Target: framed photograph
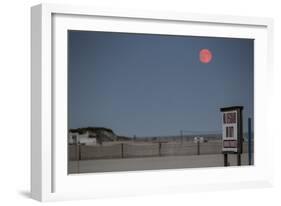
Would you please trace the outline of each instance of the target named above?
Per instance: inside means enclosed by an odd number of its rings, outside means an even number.
[[[273,23],[271,19],[254,17],[242,17],[165,12],[134,11],[47,4],[31,7],[32,67],[32,110],[31,193],[33,198],[42,201],[104,197],[141,194],[197,191],[219,189],[272,186],[272,155],[273,137],[270,132],[269,115],[270,94],[272,89],[272,33]]]

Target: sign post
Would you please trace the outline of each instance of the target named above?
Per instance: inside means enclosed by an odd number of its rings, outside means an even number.
[[[241,164],[241,155],[243,147],[243,130],[242,113],[243,107],[241,106],[235,106],[231,107],[225,107],[220,109],[220,110],[222,114],[222,152],[224,156],[224,166],[228,166],[228,154],[237,154],[237,165],[240,166]]]

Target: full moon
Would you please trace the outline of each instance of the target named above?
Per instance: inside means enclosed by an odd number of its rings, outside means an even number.
[[[201,49],[200,52],[199,57],[201,62],[206,64],[209,63],[212,59],[212,52],[208,49]]]

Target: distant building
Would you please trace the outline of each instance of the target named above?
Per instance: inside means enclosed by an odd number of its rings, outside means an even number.
[[[85,128],[71,129],[69,130],[68,141],[69,144],[79,144],[92,145],[101,144],[104,142],[109,141],[113,141],[117,140],[117,137],[111,129],[100,127],[87,127]]]
[[[77,132],[69,132],[69,144],[77,144],[77,143],[81,144],[92,145],[96,145],[97,143],[97,138],[95,136],[91,135],[91,133],[87,131],[87,132],[80,134]]]

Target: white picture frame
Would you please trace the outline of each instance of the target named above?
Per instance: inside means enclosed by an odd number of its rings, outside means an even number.
[[[37,200],[45,201],[119,196],[127,195],[198,191],[252,187],[262,187],[271,186],[273,181],[273,136],[270,131],[269,116],[273,74],[272,70],[273,20],[268,18],[244,17],[165,12],[139,11],[115,9],[49,4],[42,4],[31,8],[31,47],[32,51],[31,70],[32,76],[31,102],[32,106],[31,123],[31,197]],[[61,134],[65,134],[66,118],[67,112],[65,103],[66,95],[66,51],[67,43],[64,35],[68,28],[83,30],[90,30],[97,29],[107,31],[122,31],[142,33],[177,34],[245,38],[255,38],[254,82],[255,122],[254,126],[255,132],[255,166],[243,167],[161,170],[150,171],[101,173],[91,174],[67,175],[66,143],[57,137]]]

